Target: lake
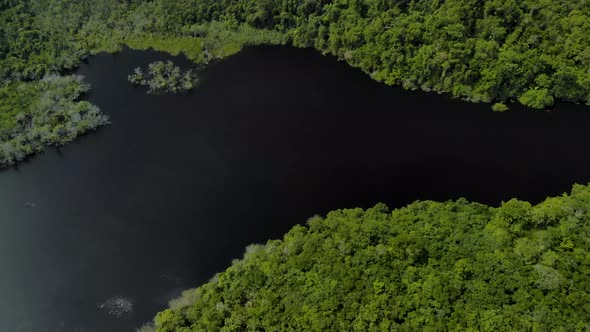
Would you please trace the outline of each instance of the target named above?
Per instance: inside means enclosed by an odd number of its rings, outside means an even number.
[[[590,139],[590,108],[581,105],[559,104],[550,112],[527,110],[515,105],[506,113],[491,112],[489,105],[473,104],[432,93],[406,91],[377,83],[359,71],[312,50],[283,47],[253,47],[201,71],[201,85],[191,94],[175,96],[149,96],[144,88],[132,88],[126,80],[135,67],[170,58],[183,67],[191,66],[186,59],[155,52],[125,51],[116,55],[102,54],[92,57],[77,70],[94,86],[86,98],[111,116],[112,124],[59,149],[53,147],[17,167],[0,171],[0,331],[131,331],[149,320],[183,289],[200,285],[241,256],[246,245],[280,237],[295,224],[304,224],[309,217],[339,208],[370,207],[381,201],[394,209],[419,199],[447,200],[461,197],[493,205],[516,196],[534,202],[569,191],[573,183],[590,182],[590,155],[586,146]],[[132,301],[133,311],[117,317],[100,305],[112,297]]]

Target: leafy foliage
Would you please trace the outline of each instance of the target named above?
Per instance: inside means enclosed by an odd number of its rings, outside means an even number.
[[[89,90],[89,86],[82,83],[83,77],[75,75],[65,76],[49,75],[38,81],[32,82],[19,82],[6,85],[0,87],[0,166],[11,165],[18,161],[35,152],[42,151],[45,145],[62,145],[87,132],[108,123],[108,117],[102,114],[97,107],[85,101],[78,101],[79,96]]]
[[[188,16],[196,13],[190,6],[195,3],[183,1],[132,1],[106,0],[97,2],[85,0],[7,0],[0,2],[0,87],[2,99],[0,103],[0,167],[12,164],[30,154],[43,149],[43,144],[62,144],[96,126],[108,122],[96,107],[84,102],[76,103],[56,85],[41,83],[45,76],[57,81],[57,75],[74,68],[87,55],[103,51],[115,52],[126,46],[137,49],[151,48],[176,55],[182,53],[197,63],[204,63],[236,53],[246,44],[280,44],[286,41],[285,33],[255,28],[244,24],[238,24],[229,29],[225,23],[214,21],[196,21]],[[147,75],[151,77],[145,80],[152,93],[171,92],[192,88],[196,81],[191,73],[185,73],[176,78],[176,70],[165,65],[156,65]],[[94,116],[94,120],[84,118],[80,127],[77,116],[60,118],[59,135],[48,135],[44,126],[22,125],[24,115],[30,113],[42,118],[52,118],[57,113],[69,114],[73,104],[92,109],[89,113],[79,113]],[[37,106],[34,101],[48,94],[53,95],[55,107],[31,109]],[[53,121],[47,130],[55,130]],[[43,139],[39,138],[38,130],[42,132]],[[91,122],[88,129],[85,121]],[[43,116],[42,111],[51,112]],[[50,92],[54,87],[58,91]]]
[[[517,101],[532,108],[542,109],[552,106],[555,100],[590,103],[590,3],[586,1],[514,0],[387,1],[378,0],[103,0],[5,0],[0,3],[0,81],[4,87],[20,85],[24,81],[38,81],[48,75],[60,74],[75,67],[84,57],[101,51],[116,52],[126,46],[138,49],[151,48],[176,54],[183,53],[197,63],[205,63],[234,54],[245,45],[270,44],[288,44],[300,47],[313,47],[325,54],[332,54],[369,74],[376,80],[410,89],[444,92],[474,102],[495,102],[494,110],[503,110],[506,101]],[[0,131],[5,132],[15,129],[20,103],[10,105],[10,111],[0,115]]]
[[[508,106],[503,103],[496,103],[492,105],[492,110],[498,112],[504,112],[508,110],[509,108]]]
[[[165,62],[159,61],[148,64],[147,74],[139,67],[135,68],[134,73],[128,76],[128,81],[135,85],[148,86],[148,94],[176,93],[192,89],[198,82],[197,76],[189,69],[183,73],[178,66],[176,66],[170,61]]]
[[[1,11],[0,64],[2,78],[39,78],[52,71],[72,67],[82,55],[99,51],[116,51],[123,45],[144,49],[150,47],[176,54],[182,52],[199,63],[234,53],[247,44],[290,44],[302,47],[313,47],[324,53],[332,54],[365,71],[379,81],[412,89],[435,90],[477,102],[516,100],[532,108],[544,108],[552,105],[555,99],[590,103],[590,4],[584,1],[514,0],[391,1],[375,0],[180,0],[91,1],[83,0],[56,1],[52,0],[10,0]]]
[[[379,204],[369,210],[353,209],[332,211],[324,218],[314,217],[304,226],[295,226],[281,239],[248,247],[243,258],[199,288],[187,291],[182,298],[171,303],[171,308],[159,313],[154,320],[158,331],[311,331],[370,331],[413,330],[427,331],[586,330],[590,328],[590,248],[590,186],[575,185],[571,194],[548,199],[536,206],[513,199],[496,208],[463,200],[443,202],[422,201],[390,212],[385,205]]]

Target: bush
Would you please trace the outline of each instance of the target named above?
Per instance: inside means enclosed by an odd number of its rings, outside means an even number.
[[[508,110],[510,108],[503,103],[496,103],[492,105],[492,110],[496,112],[504,112]]]

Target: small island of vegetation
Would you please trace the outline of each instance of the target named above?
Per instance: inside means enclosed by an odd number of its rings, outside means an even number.
[[[134,73],[128,76],[129,82],[135,85],[144,86],[148,87],[147,94],[179,93],[179,92],[191,90],[198,82],[198,76],[190,69],[186,71],[182,72],[180,68],[170,61],[157,61],[149,64],[147,69],[145,72],[139,67],[135,68]]]
[[[461,199],[447,202],[419,201],[391,212],[383,203],[367,210],[358,209],[338,210],[310,219],[305,226],[295,226],[280,240],[272,240],[263,245],[252,245],[247,248],[244,257],[200,287],[185,291],[182,297],[170,302],[170,308],[159,313],[153,326],[147,325],[140,331],[178,332],[185,331],[494,331],[584,331],[590,329],[590,203],[590,186],[575,185],[570,195],[549,198],[536,206],[513,198],[496,208]]]

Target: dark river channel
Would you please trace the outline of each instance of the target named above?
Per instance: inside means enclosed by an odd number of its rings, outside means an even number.
[[[17,167],[0,171],[0,331],[132,331],[151,318],[183,289],[197,286],[228,266],[233,258],[240,258],[246,245],[280,237],[295,224],[304,224],[309,217],[338,208],[369,207],[380,201],[395,209],[418,199],[446,200],[460,198],[496,205],[515,196],[535,203],[570,190],[572,184],[590,182],[590,107],[559,103],[551,112],[526,110],[514,105],[508,113],[493,113],[488,105],[472,104],[434,93],[412,92],[379,84],[360,71],[310,50],[281,47],[255,47],[202,70],[200,87],[187,96],[146,96],[144,88],[132,88],[126,79],[135,67],[162,59],[174,59],[180,66],[190,66],[188,60],[155,52],[125,51],[116,55],[102,54],[91,58],[77,70],[94,86],[87,98],[111,116],[112,124],[59,149],[51,148]],[[118,315],[108,310],[114,298],[129,302],[133,311]]]

